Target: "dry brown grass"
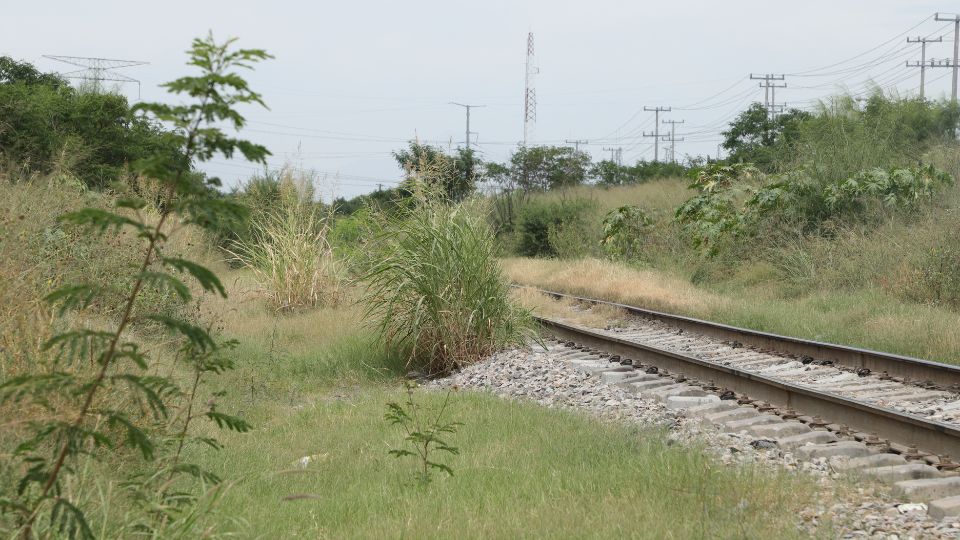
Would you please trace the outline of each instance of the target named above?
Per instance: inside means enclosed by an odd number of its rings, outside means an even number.
[[[511,296],[524,307],[531,310],[535,315],[564,321],[583,326],[596,328],[615,327],[624,325],[628,315],[625,310],[607,305],[587,305],[565,298],[558,299],[540,292],[532,288],[516,288],[511,292]]]
[[[571,261],[513,258],[503,260],[503,265],[508,278],[517,284],[535,286],[539,288],[559,291],[670,312],[705,313],[723,306],[729,301],[718,295],[699,288],[687,282],[656,271],[631,268],[622,264],[594,259]]]

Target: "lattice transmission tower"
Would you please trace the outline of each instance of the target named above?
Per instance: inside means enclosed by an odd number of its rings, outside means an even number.
[[[539,68],[535,65],[534,40],[534,34],[529,31],[527,39],[525,78],[524,115],[523,147],[527,146],[528,139],[532,134],[536,121],[536,102],[535,77],[539,72]]]
[[[138,100],[140,96],[140,81],[112,70],[123,68],[145,65],[149,62],[89,57],[84,57],[49,55],[44,55],[45,58],[80,67],[81,69],[59,74],[63,77],[88,81],[92,81],[94,92],[100,92],[103,81],[109,81],[125,83],[136,83],[138,90]]]

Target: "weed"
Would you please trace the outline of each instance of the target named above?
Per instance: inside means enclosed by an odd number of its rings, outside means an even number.
[[[411,451],[403,448],[389,450],[389,454],[397,458],[410,457],[417,458],[419,462],[418,480],[422,483],[429,483],[432,479],[431,471],[435,469],[453,476],[453,470],[448,465],[431,460],[431,456],[437,452],[444,452],[454,455],[459,455],[459,449],[451,445],[440,437],[455,434],[462,423],[454,421],[448,422],[443,419],[448,406],[451,393],[456,387],[449,389],[435,416],[414,400],[414,393],[417,386],[415,382],[405,381],[406,401],[402,404],[395,402],[388,402],[385,418],[390,424],[400,426],[406,434],[404,439],[415,451]]]

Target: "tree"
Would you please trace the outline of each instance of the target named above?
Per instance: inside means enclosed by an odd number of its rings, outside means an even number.
[[[775,152],[777,145],[786,145],[795,138],[800,123],[812,117],[809,113],[795,109],[790,110],[773,118],[762,104],[755,103],[739,114],[726,131],[721,132],[724,138],[722,145],[729,153],[729,162],[751,162],[762,168],[769,168],[776,159]]]
[[[472,150],[460,149],[455,156],[446,155],[440,148],[411,141],[407,149],[393,153],[395,160],[404,171],[408,180],[416,179],[443,192],[451,200],[458,201],[467,197],[475,190],[476,174],[479,162]]]
[[[609,160],[603,160],[593,165],[590,170],[590,177],[594,179],[597,185],[606,186],[629,185],[643,182],[658,178],[673,178],[686,176],[690,168],[698,165],[696,159],[688,157],[686,164],[642,160],[631,166],[621,165]]]
[[[67,84],[65,80],[56,74],[52,74],[42,73],[32,65],[26,62],[19,62],[7,56],[0,56],[0,84],[6,84],[21,83],[27,85],[43,85],[55,88],[65,87]]]
[[[510,164],[511,172],[517,185],[521,188],[527,190],[546,190],[579,185],[586,180],[591,161],[588,154],[566,147],[547,146],[525,147],[521,146],[511,157]]]
[[[139,159],[160,153],[170,155],[182,153],[156,122],[133,114],[125,97],[116,94],[81,92],[74,89],[58,76],[41,73],[29,64],[15,61],[7,57],[0,57],[0,156],[16,163],[26,171],[43,174],[58,171],[71,174],[91,188],[104,188],[120,179],[129,165]]]

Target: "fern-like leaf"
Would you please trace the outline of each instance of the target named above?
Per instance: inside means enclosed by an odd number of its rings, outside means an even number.
[[[183,282],[171,275],[163,272],[145,271],[138,274],[137,278],[142,280],[144,284],[155,287],[161,290],[167,290],[175,293],[184,302],[188,302],[191,298],[190,290]]]
[[[189,323],[183,320],[168,316],[159,314],[150,314],[143,318],[160,323],[172,332],[178,333],[188,340],[191,345],[201,352],[216,349],[217,346],[207,331],[201,327]]]
[[[58,315],[63,317],[68,311],[75,310],[81,310],[87,308],[102,290],[98,287],[87,284],[77,284],[75,285],[70,285],[59,288],[47,295],[44,300],[52,305],[59,304]]]
[[[61,222],[87,228],[99,234],[104,234],[109,230],[118,231],[125,227],[131,227],[138,231],[139,235],[146,236],[151,233],[151,228],[141,222],[113,212],[95,208],[85,208],[81,210],[64,214],[57,219]]]
[[[181,258],[168,258],[166,257],[161,260],[166,265],[179,271],[188,273],[194,277],[204,290],[208,292],[215,292],[224,298],[227,296],[225,288],[213,272],[201,265]]]
[[[242,433],[249,431],[252,427],[247,422],[240,418],[215,411],[210,411],[205,414],[205,416],[216,423],[218,427],[222,429],[225,428]]]

